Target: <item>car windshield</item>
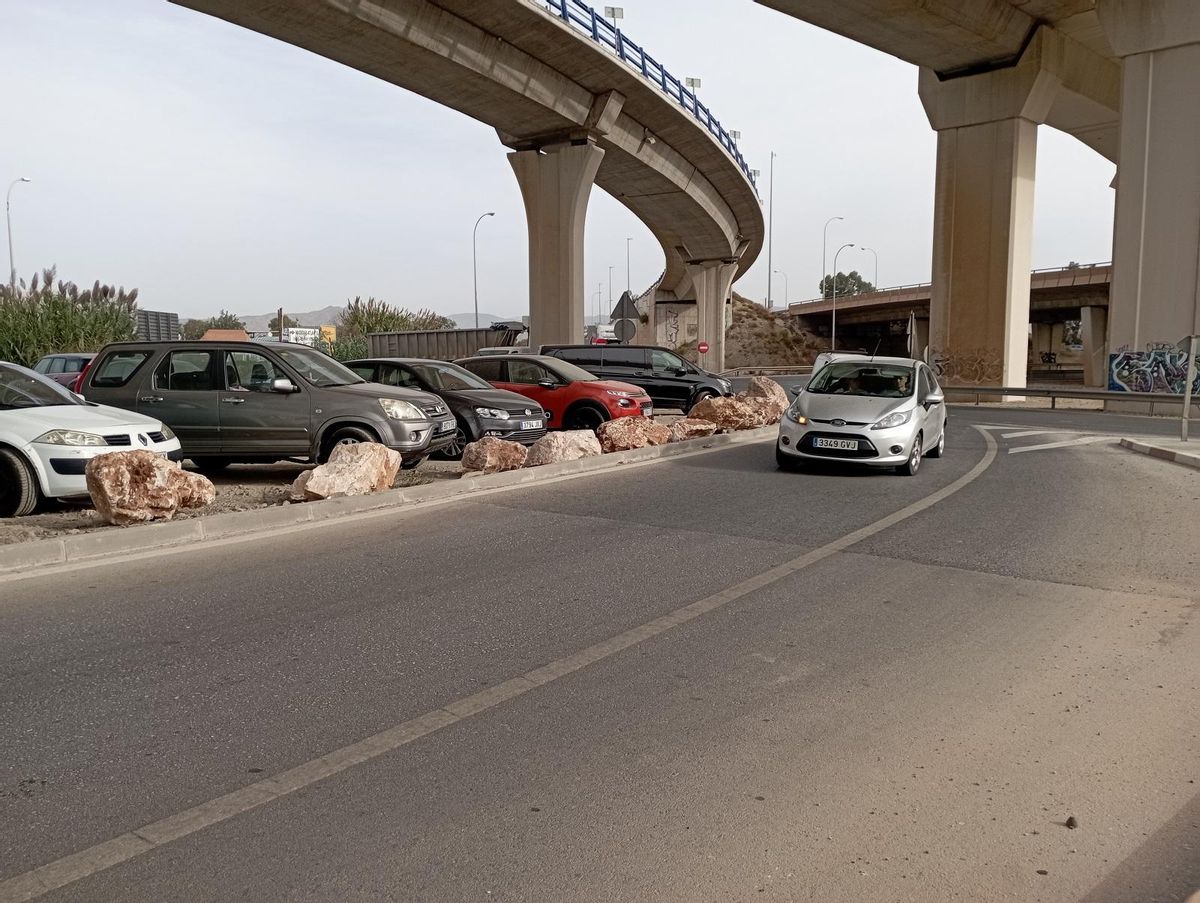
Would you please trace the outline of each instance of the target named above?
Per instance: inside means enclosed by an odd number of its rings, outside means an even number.
[[[567,382],[580,381],[596,381],[598,377],[576,365],[559,359],[544,359],[545,366]]]
[[[334,359],[318,351],[303,346],[277,347],[273,349],[282,359],[299,372],[302,377],[312,384],[319,387],[329,387],[364,383],[365,381],[352,371]]]
[[[833,362],[820,370],[807,387],[807,391],[817,394],[849,395],[873,397],[905,397],[913,394],[915,382],[913,368],[898,364],[882,364],[854,361]]]
[[[491,384],[465,369],[454,364],[438,362],[431,362],[418,364],[412,363],[408,365],[417,375],[419,379],[432,389],[439,389],[455,391],[461,390],[492,389]]]
[[[7,410],[51,406],[84,404],[62,386],[26,368],[6,363],[0,363],[0,410]]]

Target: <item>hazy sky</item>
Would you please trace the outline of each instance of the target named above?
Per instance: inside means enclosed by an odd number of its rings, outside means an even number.
[[[95,279],[140,289],[142,307],[201,317],[223,308],[250,315],[283,307],[303,312],[368,294],[407,306],[460,314],[472,308],[471,228],[480,212],[495,210],[479,227],[480,310],[506,316],[527,313],[526,230],[519,190],[493,130],[445,107],[298,49],[159,0],[0,0],[0,189],[23,174],[35,180],[13,190],[14,251],[20,275],[56,263],[61,277],[89,284]],[[830,251],[848,241],[877,249],[881,286],[927,281],[930,269],[935,141],[916,95],[916,68],[745,0],[689,0],[684,16],[680,0],[624,0],[626,32],[678,76],[702,77],[701,98],[729,128],[741,130],[743,152],[761,177],[765,211],[770,151],[775,150],[774,266],[788,274],[790,300],[814,296],[820,275],[822,225],[833,214],[846,219],[829,227]],[[1111,253],[1114,166],[1068,136],[1043,127],[1039,135],[1034,267],[1109,260]],[[606,302],[611,264],[614,298],[625,288],[625,237],[633,237],[631,282],[640,291],[662,270],[660,246],[632,215],[597,187],[589,208],[586,249],[589,313],[598,285]],[[766,297],[766,250],[736,288],[753,298]],[[874,276],[871,254],[846,251],[839,266]],[[776,276],[774,299],[782,302],[785,280]]]

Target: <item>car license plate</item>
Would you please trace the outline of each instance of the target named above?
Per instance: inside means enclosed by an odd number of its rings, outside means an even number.
[[[641,408],[641,414],[648,418],[653,416],[653,408],[650,404]]]
[[[526,430],[541,429],[543,424],[541,420],[526,420],[520,422],[520,430]]]
[[[858,441],[854,439],[836,439],[822,438],[818,437],[813,439],[813,443],[814,447],[839,450],[854,451],[858,451]]]
[[[439,432],[447,432],[456,429],[456,420],[445,420],[440,423],[439,428]]]

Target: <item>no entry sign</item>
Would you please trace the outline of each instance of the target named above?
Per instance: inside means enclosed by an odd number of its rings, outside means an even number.
[[[698,351],[701,353],[708,353],[710,345],[706,342],[702,341],[698,345]]]

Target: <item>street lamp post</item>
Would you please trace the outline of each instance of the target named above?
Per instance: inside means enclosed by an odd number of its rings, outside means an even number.
[[[786,310],[788,306],[789,289],[788,288],[788,277],[785,271],[777,269],[772,272],[781,275],[785,281],[785,302],[784,309]]]
[[[608,268],[608,299],[610,303],[610,312],[611,310],[611,304],[613,300],[612,293],[612,272],[615,266],[611,265]]]
[[[483,218],[487,217],[494,216],[494,212],[487,212],[479,216],[476,222],[473,231],[473,272],[474,294],[474,310],[475,328],[479,330],[478,288],[477,273],[477,246],[476,237],[478,227]]]
[[[632,238],[628,237],[626,238],[627,248],[627,292],[631,292],[630,267],[630,249]]]
[[[837,215],[829,219],[825,224],[823,234],[822,267],[822,277],[821,281],[822,297],[824,297],[824,280],[827,274],[826,269],[827,230],[830,223],[836,220],[841,221],[845,218]]]
[[[876,291],[879,291],[878,276],[878,257],[877,252],[873,249],[868,247],[864,247],[860,250],[869,251],[874,255],[874,277],[873,284]]]
[[[773,169],[776,153],[771,151],[770,156],[769,179],[768,216],[768,271],[772,273],[773,219]],[[767,302],[768,311],[772,309],[772,301],[771,278],[768,279]]]
[[[8,245],[10,264],[10,287],[13,293],[15,293],[16,287],[16,272],[13,251],[11,217],[11,193],[13,188],[19,183],[23,182],[27,183],[32,180],[28,177],[20,177],[12,182],[9,186],[6,193],[6,218]]]
[[[831,351],[835,350],[836,344],[836,287],[837,263],[838,257],[843,250],[854,247],[854,243],[848,243],[841,246],[835,254],[834,263],[833,285],[831,322]]]

